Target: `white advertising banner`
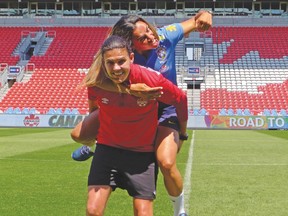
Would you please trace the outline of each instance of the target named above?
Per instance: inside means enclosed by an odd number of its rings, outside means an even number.
[[[189,115],[188,120],[188,128],[193,129],[288,129],[288,116],[223,116],[215,115],[197,116]],[[30,114],[26,115],[12,114],[0,114],[0,127],[49,127],[70,128],[74,127],[85,118],[86,115],[44,115]]]
[[[16,115],[6,114],[8,115],[1,114],[0,117],[0,127],[65,127],[72,128],[75,126],[84,119],[85,115],[39,115],[35,114],[23,115]]]

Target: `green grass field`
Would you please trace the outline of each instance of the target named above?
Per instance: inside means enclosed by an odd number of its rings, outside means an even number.
[[[288,216],[288,131],[208,130],[191,131],[191,138],[183,147],[178,156],[178,166],[182,173],[185,184],[186,206],[190,216]],[[70,157],[71,152],[80,145],[73,142],[69,135],[70,129],[58,129],[0,128],[0,216],[78,216],[85,215],[85,208],[87,192],[87,177],[91,160],[83,162],[75,162]],[[110,216],[127,216],[132,215],[132,201],[126,192],[118,189],[111,195],[105,215]],[[165,190],[161,173],[160,172],[157,188],[157,198],[155,201],[154,216],[173,216],[172,206]]]

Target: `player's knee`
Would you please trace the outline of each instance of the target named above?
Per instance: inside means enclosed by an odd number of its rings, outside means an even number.
[[[160,168],[162,171],[162,172],[165,171],[169,172],[169,171],[173,169],[174,166],[175,168],[175,161],[173,160],[168,159],[170,158],[164,158],[166,159],[158,160],[158,164]]]
[[[141,216],[149,216],[153,215],[153,206],[147,205],[143,205],[136,207],[134,210],[134,215]]]
[[[95,207],[95,205],[89,205],[88,203],[86,210],[86,212],[87,216],[101,216],[103,215],[103,211],[100,209]]]

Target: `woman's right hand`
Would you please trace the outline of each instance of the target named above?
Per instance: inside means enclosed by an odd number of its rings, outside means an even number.
[[[129,88],[130,94],[134,96],[142,98],[148,100],[154,100],[158,98],[163,94],[162,89],[162,87],[150,87],[143,83],[139,83],[135,84],[131,84]]]
[[[197,30],[201,32],[209,30],[212,25],[212,14],[210,12],[206,11],[201,11],[199,12],[195,15],[195,19],[196,25]]]

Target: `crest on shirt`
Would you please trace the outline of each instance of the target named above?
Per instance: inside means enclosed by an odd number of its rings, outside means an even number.
[[[143,107],[147,105],[148,103],[148,101],[147,100],[143,98],[139,98],[138,100],[137,98],[137,102],[138,106]]]
[[[109,100],[110,99],[104,98],[102,98],[101,101],[103,104],[108,104]]]
[[[158,59],[161,61],[165,61],[167,57],[167,51],[165,47],[163,46],[159,46],[156,51]]]

